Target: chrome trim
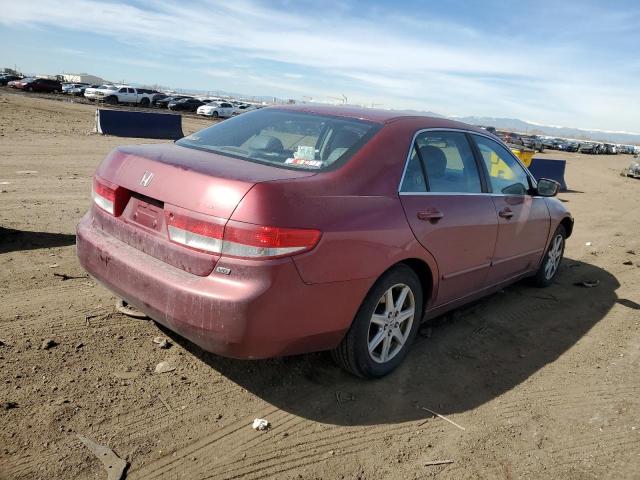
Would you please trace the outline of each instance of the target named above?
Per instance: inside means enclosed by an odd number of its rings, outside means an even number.
[[[444,196],[481,196],[504,197],[525,197],[520,195],[506,194],[497,193],[481,192],[474,193],[462,192],[398,192],[398,195],[403,196],[429,196],[433,195]],[[550,198],[537,195],[529,195],[529,198],[537,199]]]
[[[459,192],[402,192],[401,189],[411,156],[411,155],[417,136],[425,132],[441,131],[445,132],[449,131],[454,132],[473,134],[484,137],[500,144],[501,139],[496,140],[497,137],[483,133],[471,130],[452,128],[440,128],[434,127],[432,128],[427,128],[416,131],[416,132],[412,138],[407,156],[405,161],[405,165],[403,171],[397,191],[399,195],[406,194],[418,195],[425,194],[432,194],[445,195],[449,194],[456,195],[479,195],[488,194],[493,195],[493,193],[483,192],[473,193]],[[534,188],[537,188],[537,182],[528,169],[505,143],[503,145],[509,153],[524,170],[531,181]],[[501,196],[514,196],[516,195],[494,194]]]
[[[493,259],[491,265],[492,266],[499,265],[509,261],[515,260],[529,256],[537,255],[545,251],[543,249],[537,249],[515,255],[497,260]]]
[[[447,274],[443,274],[441,277],[442,280],[448,280],[455,277],[466,274],[481,270],[486,268],[490,268],[492,265],[491,261],[487,263],[483,264],[472,267],[455,272]]]

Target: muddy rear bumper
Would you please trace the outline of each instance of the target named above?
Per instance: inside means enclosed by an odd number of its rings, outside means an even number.
[[[208,351],[233,358],[264,358],[330,349],[337,345],[348,328],[371,282],[365,280],[341,282],[311,286],[303,283],[291,258],[267,261],[220,260],[219,265],[231,269],[231,275],[213,273],[208,276],[197,276],[165,263],[138,250],[102,231],[94,222],[91,211],[77,225],[77,254],[82,267],[117,295],[144,312],[156,321]],[[331,313],[327,312],[327,305],[331,305]]]

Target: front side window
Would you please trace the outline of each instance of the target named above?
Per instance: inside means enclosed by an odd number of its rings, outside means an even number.
[[[483,136],[473,135],[489,174],[489,179],[493,193],[498,193],[508,195],[518,195],[522,196],[527,194],[531,187],[529,177],[524,169],[507,149],[495,141]]]
[[[481,193],[482,189],[477,165],[465,133],[449,131],[430,131],[421,133],[416,137],[409,162],[407,166],[400,191],[407,192],[470,193]]]
[[[308,170],[322,170],[345,161],[369,140],[379,130],[380,125],[361,120],[274,109],[262,109],[234,117],[188,136],[178,141],[177,145],[205,150],[232,157],[289,168]]]

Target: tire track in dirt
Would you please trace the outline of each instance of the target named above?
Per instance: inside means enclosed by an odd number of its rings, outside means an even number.
[[[331,458],[339,457],[341,451],[346,453],[358,451],[389,435],[398,436],[415,431],[415,423],[391,426],[353,427],[320,426],[320,431],[316,428],[308,429],[316,424],[284,412],[270,413],[266,411],[259,414],[269,416],[277,426],[269,432],[268,442],[259,434],[250,430],[250,417],[240,420],[241,427],[223,438],[234,447],[225,450],[224,455],[219,455],[221,437],[217,435],[209,436],[203,444],[177,452],[177,458],[151,466],[140,472],[143,478],[160,478],[173,472],[173,465],[182,468],[187,458],[194,456],[209,459],[190,468],[188,473],[196,478],[201,474],[211,475],[205,478],[253,478],[252,475],[263,476],[273,475]],[[285,426],[287,437],[273,437]],[[250,451],[250,461],[246,460],[242,454]],[[431,427],[435,429],[441,428],[435,424]]]

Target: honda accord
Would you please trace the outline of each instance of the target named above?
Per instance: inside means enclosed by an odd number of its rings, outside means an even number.
[[[235,358],[255,359],[331,349],[338,364],[361,377],[383,377],[404,360],[420,323],[527,277],[539,287],[553,282],[563,256],[565,239],[572,234],[573,218],[557,198],[558,183],[547,179],[536,180],[497,136],[459,122],[379,110],[320,106],[288,106],[265,108],[237,116],[169,144],[140,145],[115,148],[99,166],[93,180],[92,205],[77,227],[77,254],[84,268],[113,292],[160,323],[208,351]]]

